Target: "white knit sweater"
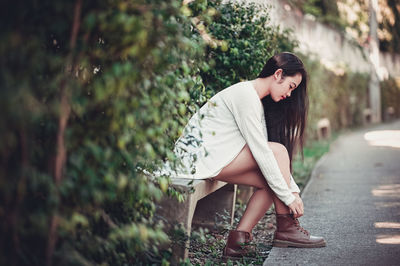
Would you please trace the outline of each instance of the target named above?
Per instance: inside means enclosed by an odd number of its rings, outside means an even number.
[[[182,163],[182,167],[178,168],[171,176],[178,178],[203,179],[214,177],[238,155],[246,143],[249,147],[263,175],[271,188],[279,198],[287,205],[293,202],[295,198],[292,192],[299,192],[299,189],[291,176],[291,184],[289,188],[282,175],[272,151],[268,145],[268,139],[262,103],[254,87],[250,81],[244,81],[231,86],[221,91],[215,95],[192,116],[184,130],[183,135],[176,141],[174,151]],[[171,169],[169,166],[164,169]]]

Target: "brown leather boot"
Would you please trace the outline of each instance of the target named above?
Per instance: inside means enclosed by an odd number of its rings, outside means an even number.
[[[255,253],[254,249],[251,247],[250,242],[252,240],[249,232],[234,230],[230,230],[228,238],[227,243],[223,251],[223,258],[228,259],[226,258],[231,258],[233,259],[251,256],[253,256]]]
[[[273,246],[280,247],[293,247],[308,248],[325,247],[326,245],[325,239],[321,237],[311,236],[307,230],[300,226],[298,219],[294,218],[291,214],[276,214],[277,222],[277,228],[274,239]]]

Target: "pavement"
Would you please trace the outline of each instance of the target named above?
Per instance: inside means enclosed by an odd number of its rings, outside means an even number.
[[[327,246],[323,248],[302,249],[298,248],[273,248],[263,265],[400,265],[400,119],[393,122],[372,126],[342,135],[332,144],[329,152],[323,156],[314,169],[310,180],[302,193],[305,210],[304,216],[299,219],[301,225],[313,235],[324,237],[327,242]]]

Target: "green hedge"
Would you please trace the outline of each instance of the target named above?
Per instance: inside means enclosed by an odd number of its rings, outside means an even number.
[[[210,1],[209,5],[218,11],[213,22],[209,26],[209,31],[216,39],[223,40],[222,45],[217,48],[207,47],[206,56],[206,60],[210,63],[210,68],[202,68],[201,75],[208,91],[213,94],[231,85],[240,81],[254,79],[257,77],[267,60],[276,53],[284,51],[293,51],[298,45],[290,32],[286,30],[282,30],[278,27],[269,25],[269,8],[264,5],[251,3],[235,2],[224,4],[219,1]]]
[[[174,159],[171,148],[187,119],[187,113],[201,103],[202,80],[199,74],[198,62],[202,62],[204,42],[191,28],[191,19],[181,1],[171,0],[117,1],[19,1],[1,11],[4,22],[0,37],[1,83],[0,100],[3,109],[0,122],[1,133],[0,216],[0,261],[6,265],[43,265],[47,264],[78,265],[106,264],[115,265],[145,263],[157,255],[157,246],[169,239],[161,227],[152,220],[156,201],[168,190],[168,179],[150,180],[142,169],[153,169],[166,158]],[[61,125],[66,121],[65,130]],[[209,15],[201,13],[204,18]]]

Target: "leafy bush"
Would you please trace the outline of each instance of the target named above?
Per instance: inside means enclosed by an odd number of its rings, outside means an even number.
[[[278,27],[268,25],[269,19],[269,8],[263,5],[253,3],[235,2],[228,2],[221,5],[221,0],[209,2],[209,5],[217,10],[217,14],[212,22],[208,27],[211,34],[217,39],[222,41],[221,45],[217,47],[207,47],[206,60],[210,65],[210,67],[202,68],[201,75],[209,93],[213,94],[233,84],[243,80],[255,79],[266,62],[271,56],[279,52],[286,51],[293,51],[297,44],[291,35],[289,31],[283,31]]]
[[[190,21],[181,2],[176,0],[114,1],[17,1],[1,11],[5,21],[0,37],[2,118],[0,123],[2,143],[0,149],[2,170],[0,179],[1,261],[9,265],[41,265],[54,263],[69,264],[134,264],[149,261],[157,254],[157,245],[168,240],[161,226],[153,221],[155,202],[168,190],[168,179],[149,180],[142,169],[153,169],[165,159],[174,160],[171,147],[187,119],[187,111],[195,109],[201,93],[202,82],[198,72],[198,63],[202,59],[203,42],[199,36],[193,34]]]

